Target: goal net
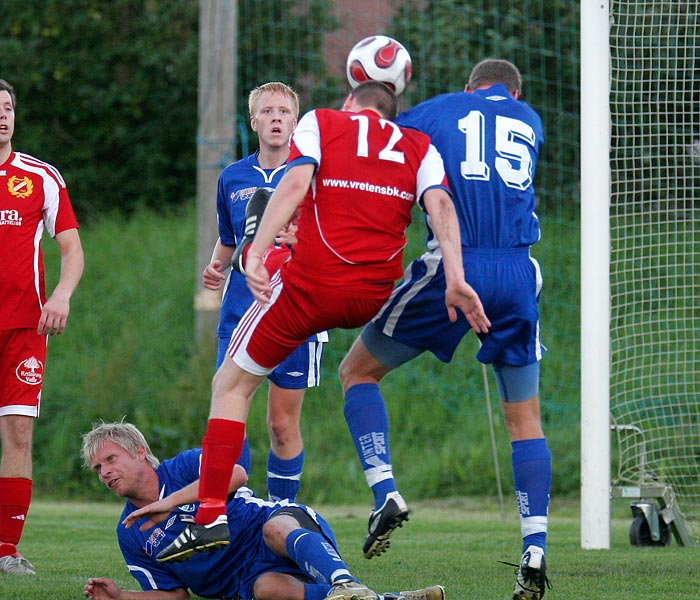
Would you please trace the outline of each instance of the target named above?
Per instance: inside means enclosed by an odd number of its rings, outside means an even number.
[[[610,114],[611,120],[610,171],[610,415],[613,428],[612,469],[613,484],[645,484],[657,482],[672,485],[693,537],[700,537],[700,104],[700,19],[697,2],[642,0],[610,1]]]

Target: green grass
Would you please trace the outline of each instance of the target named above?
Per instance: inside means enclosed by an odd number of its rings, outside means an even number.
[[[341,552],[353,573],[369,586],[379,591],[417,588],[437,583],[445,585],[448,600],[507,600],[512,589],[513,569],[497,561],[517,562],[519,555],[519,526],[512,510],[504,523],[495,499],[457,499],[415,503],[410,523],[395,533],[389,553],[370,561],[361,558],[360,547],[364,536],[368,506],[336,506],[320,508],[320,512],[330,521],[337,535]],[[700,548],[682,548],[673,541],[668,548],[640,548],[629,545],[628,534],[631,519],[628,507],[624,503],[613,506],[612,549],[592,551],[580,549],[578,506],[570,501],[554,504],[550,513],[549,572],[553,587],[544,598],[600,600],[696,600]],[[136,582],[127,572],[116,543],[114,530],[122,505],[115,503],[64,503],[38,499],[33,503],[20,548],[36,567],[38,572],[36,577],[0,575],[0,599],[5,600],[74,600],[82,597],[83,584],[89,576],[111,577],[125,589],[136,589]]]

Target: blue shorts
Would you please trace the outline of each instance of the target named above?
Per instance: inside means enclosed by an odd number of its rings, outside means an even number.
[[[463,249],[463,260],[466,279],[480,296],[486,314],[492,324],[488,334],[479,334],[482,345],[476,357],[485,364],[498,363],[514,366],[523,366],[538,362],[546,349],[539,340],[538,302],[542,283],[539,265],[529,254],[529,248],[505,250],[485,250]],[[445,281],[440,249],[425,254],[408,265],[403,278],[378,314],[366,328],[377,328],[363,333],[363,340],[378,360],[387,366],[394,368],[427,350],[444,362],[450,362],[460,341],[471,328],[463,314],[459,310],[457,323],[450,323],[444,299]],[[377,332],[405,345],[382,345],[377,343]]]
[[[251,600],[253,596],[253,589],[255,581],[263,574],[269,572],[285,573],[293,576],[303,581],[310,581],[308,574],[291,561],[274,553],[263,541],[259,546],[259,550],[251,562],[251,566],[241,578],[239,590],[240,600]],[[330,526],[327,521],[310,507],[300,504],[290,504],[269,515],[268,520],[274,517],[277,513],[282,511],[296,518],[301,523],[301,527],[321,534],[335,550],[339,552],[337,542]]]
[[[324,342],[313,342],[307,341],[299,347],[268,375],[268,379],[281,388],[288,389],[302,389],[319,386],[321,365],[324,346]],[[230,337],[218,337],[217,369],[227,355],[227,349],[230,342]]]

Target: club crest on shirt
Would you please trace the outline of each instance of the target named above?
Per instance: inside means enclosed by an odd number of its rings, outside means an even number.
[[[245,188],[233,191],[230,195],[231,202],[235,203],[239,201],[246,201],[250,199],[257,188],[255,185],[251,187]]]
[[[156,527],[153,532],[149,536],[143,549],[146,554],[150,556],[154,555],[154,549],[158,547],[160,543],[165,537],[165,533],[160,527]]]
[[[22,177],[12,176],[7,180],[7,187],[10,194],[19,198],[27,198],[32,194],[34,187],[31,179],[26,176]]]
[[[19,380],[30,385],[40,385],[43,380],[44,366],[36,357],[32,356],[19,363],[16,369],[16,375]]]

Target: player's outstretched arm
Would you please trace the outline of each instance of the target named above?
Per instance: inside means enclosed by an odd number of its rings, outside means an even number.
[[[141,591],[121,590],[112,579],[104,578],[89,578],[84,588],[84,593],[85,597],[95,600],[185,600],[191,598],[186,588],[176,588],[172,590],[153,590]]]
[[[446,281],[445,301],[449,317],[452,323],[457,320],[457,308],[464,314],[471,326],[478,333],[486,333],[491,324],[486,315],[479,297],[475,291],[465,280],[461,250],[461,241],[458,221],[452,200],[442,188],[432,188],[425,191],[423,198],[424,205],[431,219],[431,224],[441,250]]]

